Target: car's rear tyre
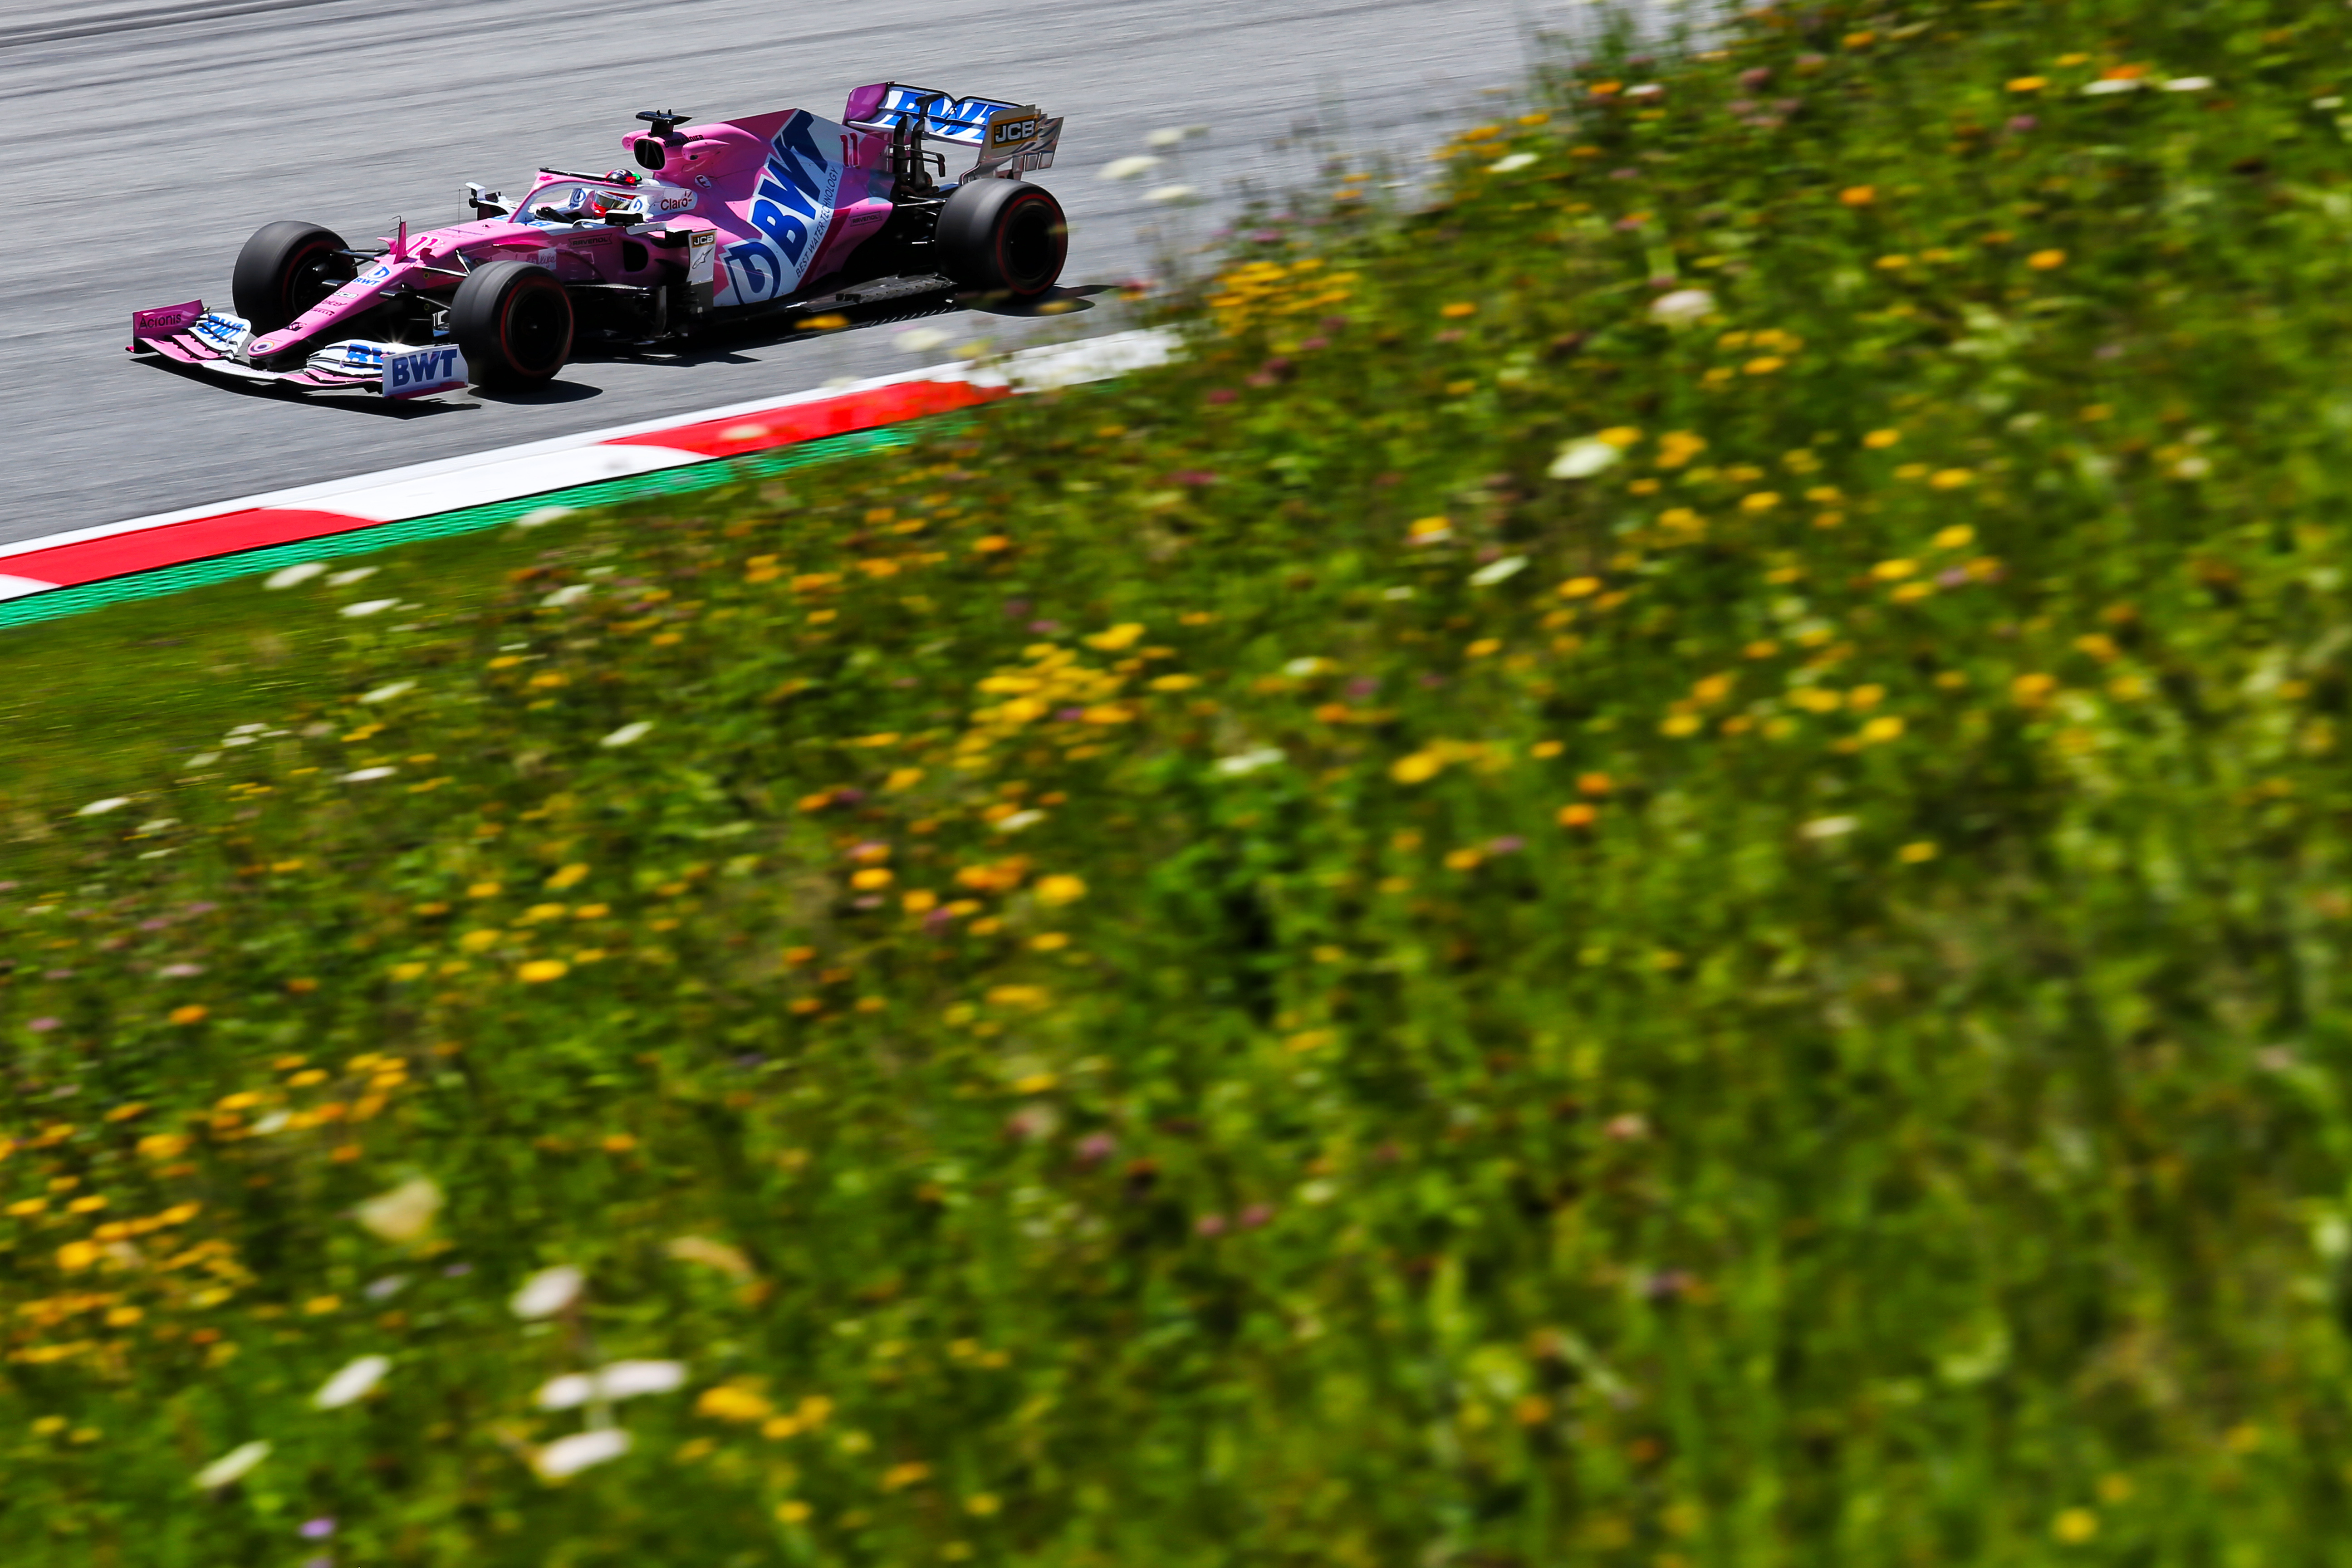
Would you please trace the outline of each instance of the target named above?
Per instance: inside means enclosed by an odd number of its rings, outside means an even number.
[[[236,314],[250,322],[257,336],[275,332],[310,310],[356,275],[352,258],[336,254],[348,248],[341,237],[317,225],[283,220],[262,226],[244,245],[232,273],[232,294]]]
[[[1016,300],[1034,299],[1050,290],[1059,278],[1067,252],[1067,222],[1057,201],[1048,191],[1025,182],[984,177],[964,183],[950,194],[938,221],[934,243],[945,274],[963,288],[1008,295]]]
[[[527,262],[501,260],[477,268],[457,286],[450,309],[449,328],[465,355],[474,382],[490,387],[527,386],[552,379],[568,361],[573,342],[574,316],[570,298],[552,271]]]

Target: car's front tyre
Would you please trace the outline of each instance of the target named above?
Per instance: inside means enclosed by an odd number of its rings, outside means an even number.
[[[276,332],[315,307],[356,275],[353,261],[341,253],[348,248],[341,237],[320,226],[298,221],[280,221],[265,226],[250,237],[239,254],[232,274],[232,295],[237,315],[248,321],[257,336]]]
[[[570,298],[552,271],[528,262],[499,260],[475,269],[457,286],[449,312],[450,330],[466,357],[474,382],[488,387],[517,387],[540,384],[553,378],[568,361],[573,342],[574,317]]]

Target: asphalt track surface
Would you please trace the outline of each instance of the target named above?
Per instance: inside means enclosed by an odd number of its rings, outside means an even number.
[[[751,0],[579,0],[561,7],[520,0],[16,0],[0,8],[0,144],[9,149],[19,202],[0,250],[0,438],[12,459],[0,481],[0,542],[898,370],[942,357],[900,345],[905,322],[820,337],[740,342],[683,357],[581,362],[535,394],[394,406],[261,395],[132,361],[121,349],[131,310],[197,298],[226,309],[230,265],[246,237],[268,220],[304,217],[369,246],[403,215],[418,228],[460,219],[466,179],[510,190],[536,166],[613,167],[635,110],[675,107],[711,118],[795,106],[836,117],[848,88],[884,78],[1034,101],[1069,119],[1057,168],[1039,177],[1066,203],[1074,234],[1065,284],[1079,289],[1153,274],[1157,258],[1202,245],[1252,191],[1276,195],[1313,183],[1325,158],[1389,153],[1401,175],[1451,126],[1523,78],[1538,30],[1567,31],[1582,7],[1538,0],[856,0],[793,5]],[[1101,293],[1070,313],[1033,320],[960,311],[922,324],[1005,347],[1127,325],[1114,294]],[[1205,127],[1142,181],[1110,184],[1097,175],[1108,161],[1142,152],[1155,129]],[[1205,204],[1190,209],[1150,204],[1146,193],[1174,183],[1197,187]]]

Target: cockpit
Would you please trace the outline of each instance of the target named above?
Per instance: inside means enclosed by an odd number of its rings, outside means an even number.
[[[631,192],[587,183],[558,182],[535,189],[511,216],[513,221],[542,227],[569,227],[579,225],[613,225],[632,226],[646,221],[646,206],[643,192]]]

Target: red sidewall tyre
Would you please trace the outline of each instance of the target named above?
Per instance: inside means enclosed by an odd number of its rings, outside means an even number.
[[[473,381],[487,386],[523,386],[551,380],[567,363],[573,344],[574,319],[569,296],[552,272],[530,263],[503,260],[479,268],[459,283],[449,313],[450,330],[465,355]]]
[[[1024,300],[1048,293],[1058,279],[1067,255],[1067,224],[1057,200],[1045,188],[1019,181],[980,179],[966,182],[950,194],[938,223],[935,243],[944,273],[961,287]]]

